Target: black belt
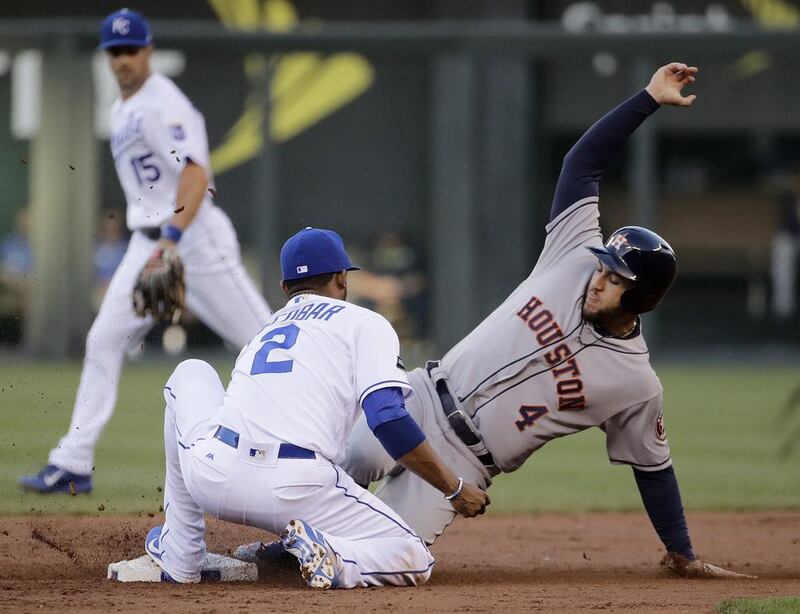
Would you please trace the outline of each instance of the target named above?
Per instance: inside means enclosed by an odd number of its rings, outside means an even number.
[[[161,227],[150,227],[148,228],[139,228],[138,231],[145,235],[148,238],[152,240],[156,240],[160,239],[161,235]]]
[[[279,447],[278,458],[285,459],[315,459],[316,455],[314,451],[310,450],[288,443],[281,443]],[[219,440],[235,449],[238,448],[240,434],[223,426],[219,426],[213,437]],[[255,456],[258,451],[251,449],[250,455]]]
[[[458,411],[458,407],[455,400],[450,392],[444,379],[441,379],[435,382],[436,391],[439,397],[445,416],[454,432],[465,445],[470,446],[474,446],[480,444],[482,440],[477,434],[472,431],[465,421],[463,413]],[[487,467],[495,467],[495,461],[490,451],[475,456]],[[433,369],[439,366],[439,361],[429,361],[426,366],[429,377]]]

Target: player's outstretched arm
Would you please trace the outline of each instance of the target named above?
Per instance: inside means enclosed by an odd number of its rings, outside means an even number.
[[[675,574],[682,577],[709,578],[749,578],[754,577],[730,571],[699,559],[694,553],[689,535],[677,480],[672,466],[662,470],[649,472],[633,469],[634,474],[645,508],[652,523],[667,551],[660,564]]]
[[[579,140],[566,155],[555,191],[550,218],[554,219],[575,202],[591,196],[598,196],[600,181],[609,164],[619,153],[630,136],[644,120],[657,110],[661,104],[680,106],[690,106],[695,100],[695,95],[683,96],[683,89],[694,82],[698,69],[679,62],[673,62],[658,69],[645,89],[636,94],[598,120]]]

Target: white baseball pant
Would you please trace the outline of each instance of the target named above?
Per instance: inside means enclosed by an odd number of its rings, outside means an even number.
[[[157,243],[140,232],[134,232],[126,253],[111,281],[96,318],[87,336],[85,359],[70,426],[67,433],[50,452],[49,463],[71,472],[83,475],[91,474],[94,466],[94,451],[102,431],[110,419],[116,403],[120,374],[126,352],[140,343],[154,324],[154,319],[137,317],[132,306],[132,293],[139,274]],[[204,204],[178,244],[178,251],[185,268],[187,306],[218,335],[239,349],[247,344],[269,319],[270,309],[244,269],[235,232],[226,214],[214,205]]]
[[[226,521],[258,527],[275,534],[280,533],[291,519],[302,519],[322,533],[338,556],[340,588],[392,585],[422,585],[430,576],[434,560],[424,543],[389,507],[358,485],[339,467],[324,459],[283,459],[278,457],[279,442],[247,442],[240,438],[238,449],[212,437],[218,426],[216,415],[224,397],[224,389],[217,374],[209,364],[198,360],[188,360],[179,364],[165,387],[165,429],[166,479],[164,503],[166,518],[161,534],[162,561],[174,579],[185,582],[199,580],[201,562],[206,554],[204,512]],[[252,447],[267,452],[256,457],[248,453]]]

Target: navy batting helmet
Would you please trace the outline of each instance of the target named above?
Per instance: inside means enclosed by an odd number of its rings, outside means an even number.
[[[647,229],[635,226],[626,226],[616,231],[611,235],[603,248],[587,248],[592,252],[610,269],[620,276],[633,282],[633,286],[624,292],[621,298],[621,306],[627,311],[637,314],[653,310],[665,296],[675,279],[677,271],[677,261],[673,249],[662,237]]]

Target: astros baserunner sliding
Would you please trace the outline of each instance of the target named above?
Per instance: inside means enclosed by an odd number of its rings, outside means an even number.
[[[676,278],[677,259],[668,242],[651,230],[630,226],[615,231],[604,244],[599,223],[599,187],[604,171],[638,126],[663,105],[690,107],[696,99],[682,91],[694,82],[698,68],[675,61],[656,70],[647,86],[596,122],[566,154],[552,204],[545,245],[531,273],[498,308],[441,359],[408,374],[415,393],[406,404],[411,415],[425,427],[427,437],[443,461],[465,479],[487,489],[493,476],[518,469],[533,452],[552,440],[595,427],[604,430],[609,461],[630,466],[648,514],[667,552],[663,563],[679,575],[732,576],[737,574],[697,559],[691,543],[664,427],[662,386],[650,363],[640,315],[657,307]],[[431,545],[452,522],[455,514],[434,489],[400,466],[376,444],[363,418],[354,428],[343,465],[360,485],[388,476],[375,493]],[[264,561],[271,549],[252,543],[236,551],[243,560]]]

